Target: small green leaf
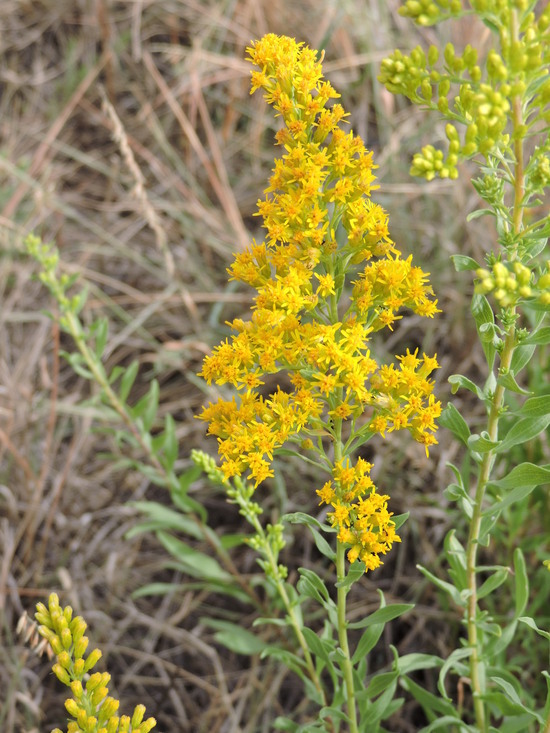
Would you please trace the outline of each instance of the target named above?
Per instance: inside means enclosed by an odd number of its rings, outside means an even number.
[[[140,523],[133,527],[126,533],[125,537],[130,538],[146,531],[167,530],[178,530],[196,539],[202,539],[203,533],[197,522],[190,517],[182,514],[174,509],[152,501],[137,501],[128,503],[145,514],[149,521]]]
[[[468,675],[469,670],[468,666],[459,661],[471,655],[471,648],[467,647],[455,649],[446,659],[441,668],[438,681],[438,688],[444,700],[451,701],[446,692],[445,685],[445,680],[447,675],[451,670],[461,677]]]
[[[176,435],[176,429],[175,422],[171,414],[167,412],[165,419],[162,448],[165,459],[165,465],[168,470],[172,470],[173,467],[178,456],[178,441]]]
[[[485,397],[482,390],[471,380],[464,376],[459,374],[453,374],[448,379],[448,381],[451,385],[452,394],[456,394],[459,388],[463,388],[468,390],[475,394],[480,400],[484,400]]]
[[[550,343],[550,327],[544,327],[530,334],[524,339],[521,342],[522,345],[544,345]]]
[[[157,536],[164,547],[180,564],[185,572],[191,576],[207,580],[212,579],[212,580],[229,582],[232,581],[232,576],[222,568],[214,558],[194,549],[185,543],[164,531],[158,531]]]
[[[366,628],[373,625],[384,624],[400,616],[414,608],[414,604],[409,604],[404,603],[400,604],[393,604],[379,608],[360,621],[348,624],[350,629]]]
[[[478,599],[481,599],[487,596],[506,581],[510,574],[510,569],[506,567],[499,568],[482,583],[477,592]]]
[[[498,447],[498,452],[500,453],[509,451],[512,448],[536,437],[545,430],[550,423],[550,412],[542,417],[530,417],[522,419],[512,425]]]
[[[535,486],[550,482],[550,465],[539,466],[529,462],[524,462],[513,468],[506,476],[499,480],[492,481],[490,485],[505,489],[512,489],[518,486]]]
[[[327,664],[331,663],[329,654],[334,650],[335,642],[320,638],[314,631],[307,627],[303,627],[302,632],[307,643],[309,650],[317,657],[322,660]]]
[[[440,424],[450,430],[456,438],[457,438],[466,445],[470,436],[470,431],[463,417],[453,405],[450,402],[443,411],[439,420]]]
[[[550,632],[545,631],[540,629],[532,618],[528,617],[519,617],[519,621],[530,627],[532,629],[538,634],[549,641],[550,641]]]
[[[507,373],[499,376],[497,380],[497,383],[502,386],[506,389],[512,392],[519,394],[525,395],[532,394],[532,391],[523,388],[518,384],[512,371],[508,371]]]
[[[323,525],[317,520],[313,517],[308,514],[301,512],[296,512],[283,515],[280,520],[282,523],[297,524],[303,524],[307,526],[314,527],[318,529],[324,529]]]
[[[107,318],[103,317],[97,319],[92,325],[89,330],[90,332],[90,336],[94,339],[95,343],[94,351],[98,359],[102,358],[108,338],[108,333],[109,323]]]
[[[423,575],[431,581],[435,585],[449,595],[455,603],[461,608],[464,604],[460,594],[457,588],[452,584],[439,578],[422,566],[417,564],[417,567]]]
[[[481,435],[477,434],[471,435],[467,441],[467,445],[470,451],[476,452],[482,454],[487,453],[496,449],[500,446],[500,441],[492,441],[486,437],[487,433],[485,431]]]
[[[523,417],[528,417],[532,418],[543,417],[550,413],[550,395],[542,395],[528,398],[520,409],[514,412],[514,414]]]
[[[122,402],[126,402],[132,386],[138,373],[139,365],[138,361],[133,361],[126,369],[121,379],[119,391],[119,396]]]
[[[218,619],[206,618],[200,619],[204,625],[216,630],[214,637],[216,641],[237,654],[246,655],[261,654],[265,648],[265,641],[250,632],[241,626],[228,621]]]
[[[523,368],[529,363],[535,351],[535,345],[525,345],[521,344],[515,348],[510,366],[510,370],[516,375],[520,373]]]
[[[456,271],[459,272],[469,270],[475,270],[479,269],[480,265],[472,258],[468,256],[458,254],[460,255],[452,255],[451,258]]]
[[[514,565],[515,587],[515,616],[518,617],[524,613],[529,597],[529,581],[524,556],[522,551],[519,547],[514,550]]]

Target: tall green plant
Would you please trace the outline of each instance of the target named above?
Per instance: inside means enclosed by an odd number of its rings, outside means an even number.
[[[448,667],[470,681],[476,730],[486,733],[504,716],[503,730],[528,730],[535,720],[545,733],[550,729],[550,696],[544,710],[534,711],[520,681],[507,671],[505,652],[514,637],[518,621],[537,629],[532,619],[524,617],[529,595],[525,562],[520,547],[515,548],[513,570],[515,606],[510,618],[499,622],[486,611],[486,598],[511,578],[508,566],[480,566],[480,548],[489,545],[492,529],[507,508],[524,501],[537,486],[550,482],[550,466],[525,462],[503,471],[504,460],[511,449],[543,433],[550,423],[550,394],[539,386],[539,394],[525,380],[525,369],[538,349],[550,343],[547,315],[550,308],[550,260],[547,246],[550,221],[543,199],[550,182],[550,74],[550,8],[546,3],[509,0],[430,2],[407,0],[399,11],[421,25],[430,25],[446,19],[475,16],[490,30],[492,43],[483,54],[469,44],[459,53],[451,43],[443,49],[418,47],[407,55],[397,50],[382,62],[380,80],[390,92],[405,95],[411,102],[446,119],[447,154],[429,144],[414,156],[410,174],[427,178],[458,178],[458,162],[470,159],[480,172],[472,182],[484,205],[468,218],[486,216],[495,228],[498,249],[486,252],[483,263],[458,252],[453,258],[457,272],[473,271],[475,278],[472,312],[486,360],[486,376],[478,385],[462,374],[450,377],[453,390],[469,389],[485,408],[486,420],[472,432],[467,419],[450,403],[441,420],[465,446],[471,459],[462,470],[452,466],[456,482],[449,486],[446,494],[457,502],[470,530],[462,542],[453,531],[447,539],[446,550],[452,584],[435,580],[464,611],[468,643],[449,656]],[[469,720],[467,709],[461,719]]]

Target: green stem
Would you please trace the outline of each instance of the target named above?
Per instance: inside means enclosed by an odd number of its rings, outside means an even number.
[[[492,450],[484,454],[480,465],[474,499],[473,511],[466,550],[466,558],[469,594],[467,608],[467,625],[469,645],[471,649],[470,664],[470,674],[476,724],[480,733],[487,733],[489,724],[483,699],[484,687],[481,670],[482,642],[478,635],[477,621],[478,609],[476,565],[485,493],[496,455]],[[525,189],[523,139],[521,134],[513,134],[515,162],[513,179],[514,187],[513,216],[513,233],[518,234],[522,231],[523,221],[523,201]],[[488,439],[495,442],[498,438],[498,422],[504,402],[505,387],[497,383],[490,407],[487,425]],[[511,325],[508,329],[500,356],[500,373],[504,374],[509,371],[516,343],[515,327]],[[523,124],[522,98],[517,94],[512,101],[512,125],[514,133],[518,132]],[[512,9],[510,28],[512,40],[518,41],[519,35],[517,12]],[[510,259],[515,259],[516,253],[509,254]],[[543,733],[550,733],[548,729]]]
[[[277,591],[283,603],[292,627],[303,653],[309,676],[321,698],[323,707],[327,704],[324,690],[316,671],[314,663],[306,640],[302,632],[300,622],[294,606],[291,602],[280,574],[279,566],[263,527],[255,514],[249,511],[246,502],[237,497],[237,501],[246,512],[245,516],[253,527],[261,541],[264,555],[268,562],[271,571],[270,576],[276,584]]]
[[[346,696],[349,721],[349,733],[359,733],[358,727],[352,664],[350,654],[347,632],[346,607],[346,599],[349,588],[341,586],[346,577],[345,558],[345,546],[338,542],[337,545],[337,579],[339,584],[337,590],[337,602],[338,632],[340,648],[343,653],[343,657],[340,664],[344,677],[346,688]]]

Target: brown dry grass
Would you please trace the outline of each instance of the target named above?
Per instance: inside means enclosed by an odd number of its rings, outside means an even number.
[[[81,273],[91,288],[84,320],[106,314],[112,325],[106,352],[109,368],[138,358],[141,364],[136,400],[154,374],[161,380],[161,411],[177,418],[182,469],[193,446],[214,450],[194,417],[207,395],[195,376],[204,353],[219,340],[227,315],[245,313],[250,295],[227,284],[225,272],[233,251],[261,234],[253,213],[273,160],[273,120],[259,94],[250,99],[244,50],[249,41],[269,31],[294,35],[326,51],[326,74],[342,93],[355,128],[375,151],[383,187],[378,198],[390,211],[394,238],[432,269],[434,285],[449,313],[424,331],[417,318],[408,319],[385,349],[422,344],[440,354],[444,376],[476,366],[464,295],[452,284],[448,254],[469,248],[460,225],[472,204],[470,188],[431,187],[429,195],[406,174],[409,152],[430,132],[420,115],[388,96],[375,82],[378,61],[396,45],[411,46],[420,40],[396,14],[397,2],[310,0],[2,0],[0,16],[0,728],[6,733],[64,727],[63,693],[44,659],[38,659],[14,636],[18,617],[54,589],[90,622],[92,641],[103,648],[115,690],[127,710],[139,701],[158,719],[158,731],[228,733],[270,731],[270,721],[281,711],[300,717],[302,692],[291,677],[271,663],[234,656],[216,644],[203,618],[215,615],[251,623],[251,610],[199,589],[166,567],[164,552],[152,537],[124,538],[139,516],[126,502],[144,497],[166,499],[137,474],[117,471],[101,453],[113,447],[107,436],[93,431],[94,413],[80,403],[90,394],[90,385],[75,375],[59,354],[72,345],[40,310],[53,307],[45,291],[32,277],[36,267],[22,253],[22,239],[30,230],[57,244],[67,271]],[[445,461],[454,458],[454,447],[444,443],[428,462],[417,446],[377,445],[377,479],[392,490],[394,511],[412,511],[401,549],[356,592],[351,611],[359,617],[377,604],[376,587],[382,587],[390,600],[416,600],[418,607],[385,636],[402,651],[446,651],[446,640],[433,632],[443,625],[432,594],[414,568],[418,561],[434,566],[447,524],[442,497]],[[200,482],[194,490],[208,508],[216,532],[239,532],[240,520],[219,494]],[[266,500],[271,508],[315,507],[310,476],[298,473],[300,483]],[[298,538],[286,557],[291,567],[319,562],[308,538]],[[159,579],[181,584],[165,597],[131,598],[144,583]],[[406,733],[419,727],[416,708],[408,703],[392,729]],[[235,559],[244,572],[254,572],[254,559],[242,550]],[[390,661],[383,651],[373,661],[379,668]]]

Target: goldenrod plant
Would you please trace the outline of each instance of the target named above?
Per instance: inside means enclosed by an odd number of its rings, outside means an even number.
[[[486,416],[483,423],[475,426],[450,403],[442,415],[442,422],[465,445],[469,459],[462,468],[451,466],[456,481],[447,488],[447,496],[456,502],[470,530],[463,539],[452,531],[445,542],[450,583],[424,571],[463,611],[467,637],[463,646],[450,655],[444,667],[469,682],[473,710],[453,708],[440,681],[445,704],[421,698],[435,720],[428,730],[448,729],[449,724],[461,731],[550,731],[550,694],[543,705],[522,683],[521,673],[513,674],[506,655],[521,622],[548,640],[549,636],[526,612],[529,599],[528,571],[520,545],[513,550],[513,569],[505,565],[486,567],[479,558],[502,519],[510,521],[510,511],[530,519],[526,506],[533,489],[550,481],[550,464],[526,462],[510,465],[509,452],[545,433],[550,423],[550,399],[546,380],[529,379],[529,365],[538,350],[550,344],[550,329],[547,324],[550,304],[549,215],[544,200],[550,181],[550,5],[526,0],[408,1],[402,4],[401,13],[423,27],[459,17],[480,20],[487,28],[487,41],[483,49],[446,47],[415,48],[408,55],[398,50],[382,62],[379,79],[391,93],[404,95],[415,105],[435,113],[446,122],[447,152],[428,144],[414,156],[410,174],[426,178],[458,178],[460,161],[469,160],[479,171],[472,183],[483,203],[469,218],[487,216],[487,227],[494,226],[496,246],[479,262],[459,252],[453,258],[457,272],[471,271],[475,277],[472,310],[486,361],[486,372],[478,383],[460,374],[450,377],[453,391],[468,390],[482,403]],[[499,619],[491,611],[495,590],[514,597],[514,608]],[[542,670],[548,684],[549,670]]]
[[[131,715],[118,715],[119,701],[108,694],[109,673],[91,672],[103,654],[96,648],[87,653],[89,640],[85,633],[88,626],[81,616],[74,616],[71,606],[60,607],[58,595],[52,592],[47,605],[38,602],[35,615],[36,621],[40,624],[38,631],[46,639],[57,658],[52,669],[58,680],[71,689],[71,696],[65,702],[66,710],[73,720],[68,723],[67,733],[149,733],[156,725],[155,719],[151,717],[145,720],[145,706],[138,704]],[[57,727],[52,733],[63,733]]]
[[[254,606],[262,639],[226,620],[217,622],[217,640],[240,654],[258,654],[287,666],[303,683],[306,701],[299,721],[278,715],[272,729],[301,733],[387,733],[404,702],[400,687],[421,704],[427,721],[424,731],[450,730],[454,733],[550,733],[550,699],[540,687],[527,690],[507,657],[520,630],[550,638],[529,613],[528,567],[520,546],[515,547],[511,564],[481,564],[480,552],[513,509],[528,517],[527,502],[534,488],[550,480],[550,466],[525,462],[512,467],[499,460],[540,434],[550,423],[550,397],[542,386],[536,395],[529,383],[529,363],[537,347],[550,343],[550,329],[545,324],[550,276],[545,249],[550,223],[539,203],[548,179],[548,31],[550,12],[534,3],[482,2],[406,2],[402,11],[423,25],[466,13],[483,19],[499,43],[484,56],[468,46],[461,55],[448,45],[442,57],[438,48],[395,53],[382,63],[381,79],[392,92],[405,93],[413,103],[436,111],[447,120],[448,154],[428,145],[413,160],[412,173],[456,179],[463,158],[479,163],[481,176],[472,182],[485,204],[474,216],[493,216],[501,249],[479,263],[461,252],[453,258],[458,271],[473,271],[476,279],[472,310],[488,366],[482,385],[461,374],[450,378],[454,390],[468,389],[483,403],[488,418],[476,433],[451,403],[443,412],[433,389],[437,358],[410,347],[388,364],[378,362],[374,340],[390,334],[407,311],[429,319],[439,311],[426,273],[390,237],[387,213],[373,199],[375,162],[361,140],[346,128],[346,114],[332,85],[322,77],[322,55],[291,38],[269,34],[249,46],[253,92],[261,89],[282,124],[275,137],[280,151],[257,213],[263,220],[267,238],[236,255],[228,275],[255,291],[250,317],[228,322],[229,336],[204,359],[201,375],[213,398],[199,416],[217,440],[220,464],[200,450],[192,452],[193,468],[179,472],[174,420],[154,426],[159,394],[156,385],[133,407],[127,403],[138,365],[108,374],[101,362],[108,324],[102,319],[85,328],[78,317],[85,296],[68,296],[73,281],[59,274],[57,250],[30,236],[27,249],[42,264],[41,278],[58,302],[60,326],[74,337],[78,352],[67,356],[80,374],[100,385],[93,402],[111,426],[118,420],[117,441],[131,453],[123,462],[169,490],[175,506],[173,511],[154,502],[139,502],[148,520],[134,531],[153,529],[167,550],[191,576]],[[422,571],[463,615],[466,637],[445,660],[420,651],[400,657],[392,647],[393,663],[379,670],[368,657],[383,635],[385,624],[411,609],[410,603],[388,604],[380,591],[380,608],[358,620],[349,620],[348,596],[355,583],[373,577],[398,540],[406,515],[393,514],[390,494],[375,487],[363,447],[372,437],[394,441],[403,429],[427,451],[435,444],[438,418],[465,446],[467,456],[446,493],[464,515],[445,542],[449,579],[426,567]],[[209,525],[206,511],[187,491],[200,472],[226,493],[253,530],[243,541],[255,550],[262,573],[245,580],[234,566],[229,548]],[[305,460],[319,482],[312,490],[315,511],[284,514],[265,524],[258,486],[273,486],[285,472],[285,461]],[[298,568],[296,584],[280,556],[293,526],[307,528],[327,566],[324,578],[309,568]],[[172,529],[209,543],[217,558],[210,558],[171,534]],[[513,605],[496,614],[493,600],[512,578]],[[416,671],[438,669],[438,691],[420,686]],[[458,677],[461,695],[449,690],[452,677]],[[461,525],[469,528],[465,539],[458,534]]]

